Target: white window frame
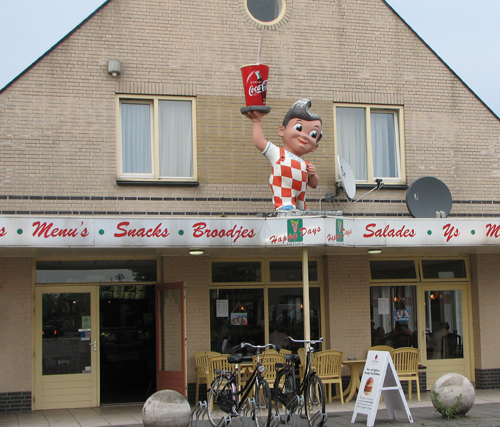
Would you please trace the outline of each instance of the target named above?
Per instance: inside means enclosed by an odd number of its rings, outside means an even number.
[[[334,108],[335,148],[336,155],[342,155],[349,163],[349,158],[340,152],[339,141],[337,115],[337,108],[351,108],[364,109],[365,128],[366,132],[365,136],[366,146],[366,180],[355,176],[356,184],[375,184],[377,179],[382,179],[385,186],[406,184],[405,162],[404,123],[404,114],[402,106],[373,105],[359,104],[345,104],[335,103]],[[391,177],[377,176],[374,174],[372,137],[371,114],[377,112],[393,114],[394,120],[396,158],[397,166],[397,177]]]
[[[196,132],[196,99],[192,97],[166,96],[153,96],[123,95],[118,97],[116,101],[117,115],[117,176],[120,180],[141,181],[189,182],[197,182],[197,147],[196,143],[197,139]],[[192,176],[184,177],[164,177],[160,176],[160,165],[159,116],[159,102],[164,100],[169,101],[183,101],[191,103],[191,121],[192,143]],[[125,173],[123,170],[122,131],[121,106],[127,103],[150,105],[151,137],[151,173]]]

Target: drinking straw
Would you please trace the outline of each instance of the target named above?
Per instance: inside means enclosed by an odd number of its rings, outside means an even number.
[[[260,38],[258,52],[258,57],[257,64],[260,64],[261,60],[262,45],[263,41],[263,37],[261,36]]]

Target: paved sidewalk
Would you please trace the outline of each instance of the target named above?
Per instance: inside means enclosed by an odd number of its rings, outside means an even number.
[[[416,396],[411,400],[407,400],[410,412],[413,419],[413,424],[410,424],[405,411],[396,411],[397,420],[390,420],[388,412],[385,408],[384,401],[380,403],[375,422],[375,427],[422,426],[426,427],[447,426],[453,426],[462,427],[466,426],[485,427],[500,427],[500,390],[476,390],[475,404],[471,410],[463,417],[449,420],[445,418],[435,410],[430,399],[432,394],[429,392],[422,393],[421,402],[416,402]],[[328,417],[325,427],[331,427],[350,426],[354,427],[366,426],[367,420],[367,416],[362,414],[358,414],[354,423],[351,423],[355,403],[355,399],[344,405],[330,403],[327,406]]]
[[[143,427],[142,420],[142,404],[137,405],[121,405],[79,409],[35,411],[30,413],[10,414],[0,415],[0,427]],[[467,426],[482,427],[500,427],[500,390],[476,390],[475,405],[464,418],[449,420],[442,417],[434,408],[430,400],[431,392],[422,393],[421,403],[416,401],[416,397],[407,401],[414,423],[410,424],[404,411],[396,411],[397,420],[389,420],[388,414],[383,401],[380,405],[375,422],[375,427],[419,426],[426,427],[443,427],[452,426],[463,427]],[[328,419],[324,427],[333,427],[348,426],[357,427],[366,426],[367,415],[358,414],[355,423],[351,424],[355,401],[342,405],[337,401],[327,404]],[[207,419],[202,425],[197,427],[211,427]],[[300,427],[307,427],[305,420],[300,423]],[[239,427],[238,423],[233,423],[233,427]]]
[[[462,418],[449,420],[444,418],[436,411],[430,407],[409,409],[413,419],[413,424],[410,424],[404,411],[396,411],[397,420],[389,420],[388,413],[385,409],[378,411],[375,423],[375,427],[388,427],[409,426],[442,427],[451,426],[462,427],[466,426],[483,427],[500,427],[500,404],[496,403],[488,404],[476,404],[466,416]],[[352,416],[352,412],[338,412],[329,414],[325,427],[355,426],[366,426],[367,419],[367,415],[357,415],[355,423],[351,423]]]

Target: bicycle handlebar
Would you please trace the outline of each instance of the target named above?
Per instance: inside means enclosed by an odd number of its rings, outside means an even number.
[[[296,343],[304,343],[315,344],[322,343],[323,341],[323,337],[319,338],[319,340],[296,340],[289,336],[284,339],[284,340],[288,339],[289,340]]]
[[[240,345],[235,347],[235,349],[243,348],[247,347],[251,347],[251,348],[260,350],[264,350],[268,347],[272,347],[273,349],[277,350],[276,346],[273,344],[268,344],[261,346],[243,342]]]

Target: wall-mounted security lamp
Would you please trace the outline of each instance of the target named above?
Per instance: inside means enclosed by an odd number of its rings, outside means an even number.
[[[373,248],[368,250],[368,254],[372,254],[371,255],[375,254],[379,254],[383,251],[381,249],[377,248]]]
[[[112,59],[108,61],[108,74],[109,74],[113,77],[117,77],[121,72],[121,62],[118,60]]]

